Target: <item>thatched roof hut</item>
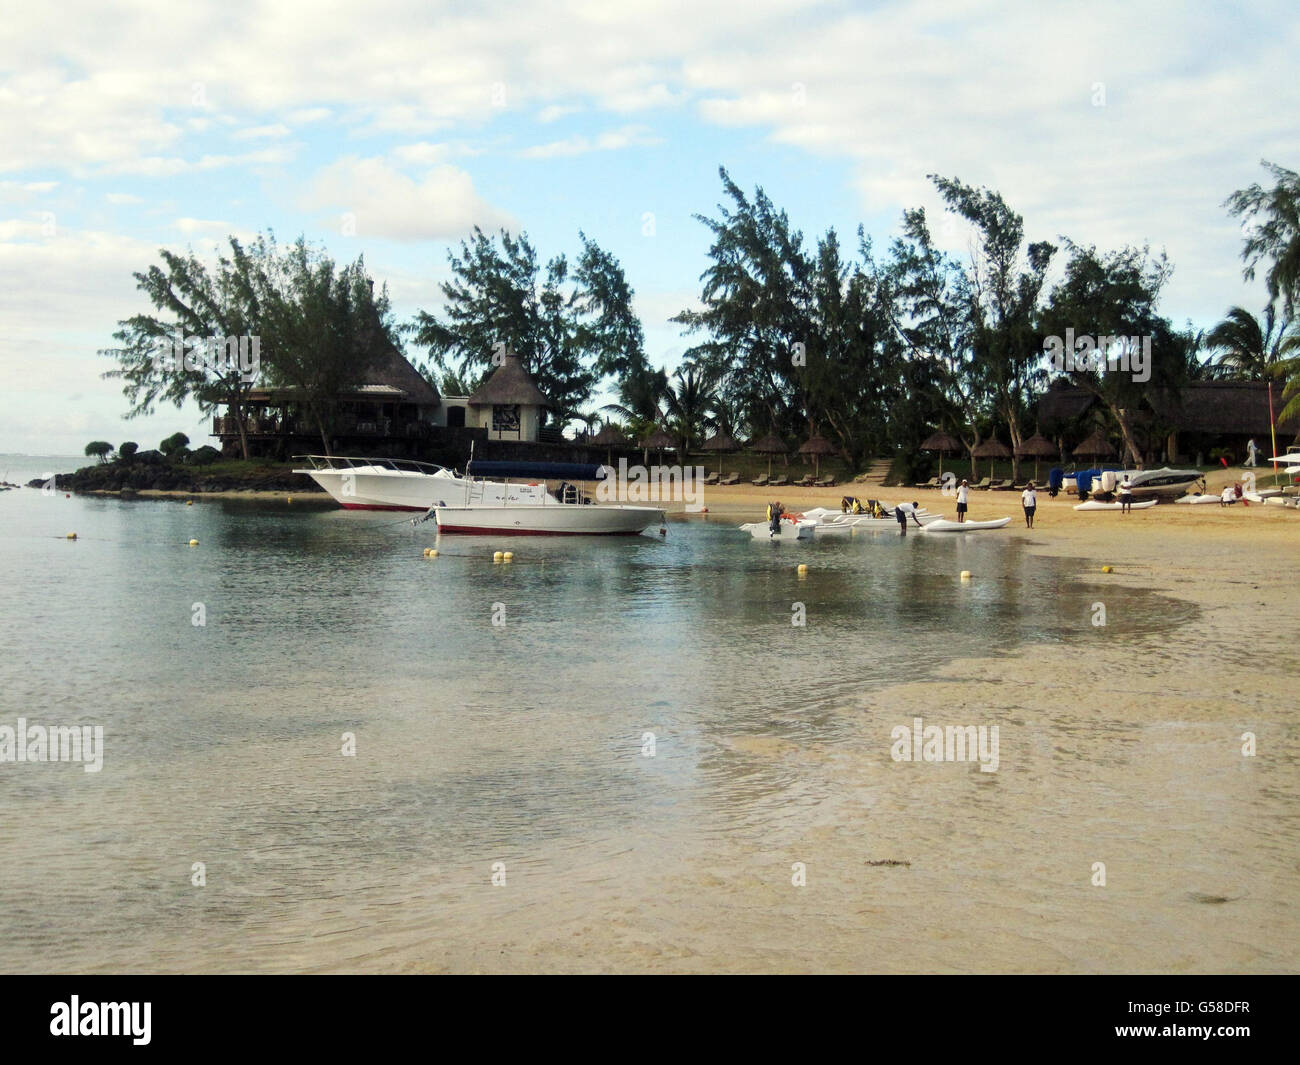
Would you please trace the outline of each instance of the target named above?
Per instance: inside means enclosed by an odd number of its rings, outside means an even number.
[[[513,354],[506,354],[502,363],[492,374],[468,399],[470,406],[531,406],[551,408],[553,404],[541,392],[519,358]]]

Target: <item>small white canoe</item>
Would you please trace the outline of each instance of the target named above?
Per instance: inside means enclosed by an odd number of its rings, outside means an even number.
[[[1173,501],[1178,504],[1216,504],[1220,502],[1220,496],[1213,494],[1188,494]]]
[[[773,534],[770,528],[770,523],[766,521],[742,524],[739,528],[750,533],[754,539],[763,540],[807,540],[813,538],[817,529],[815,522],[805,520],[794,522],[787,520],[781,520],[779,534]]]
[[[1118,511],[1123,509],[1123,505],[1119,502],[1103,502],[1091,500],[1074,506],[1076,511]],[[1155,506],[1158,502],[1154,498],[1135,502],[1130,505],[1130,510],[1140,510]]]
[[[921,529],[925,532],[968,532],[1000,529],[1009,524],[1011,520],[1008,516],[1004,518],[987,521],[972,521],[960,522],[938,519],[925,524]]]

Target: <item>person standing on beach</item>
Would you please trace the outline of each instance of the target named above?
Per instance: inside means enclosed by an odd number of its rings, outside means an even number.
[[[1022,505],[1024,509],[1026,521],[1026,527],[1032,530],[1034,523],[1034,518],[1036,510],[1036,494],[1034,481],[1030,481],[1022,494]]]
[[[957,519],[958,523],[964,523],[968,507],[969,482],[963,478],[957,491],[956,505]]]
[[[1249,455],[1248,459],[1243,465],[1253,467],[1257,466],[1257,460],[1258,448],[1253,438],[1248,441],[1247,448]]]
[[[1133,499],[1131,479],[1126,474],[1119,487],[1118,499],[1121,504],[1121,513],[1130,513]]]

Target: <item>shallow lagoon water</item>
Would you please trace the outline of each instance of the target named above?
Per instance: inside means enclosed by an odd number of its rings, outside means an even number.
[[[1126,639],[1137,656],[1171,639],[1196,612],[1182,601],[1116,586],[1107,589],[1108,627],[1091,625],[1097,591],[1071,564],[1029,556],[1016,529],[964,536],[883,533],[808,544],[755,542],[726,519],[692,518],[635,539],[436,537],[436,530],[387,513],[352,513],[314,502],[135,501],[23,491],[0,496],[0,537],[9,573],[0,616],[0,723],[102,724],[106,738],[102,773],[67,764],[1,765],[0,965],[7,971],[286,970],[404,965],[486,934],[510,907],[485,886],[498,860],[539,911],[602,913],[609,905],[611,867],[653,869],[723,845],[756,854],[788,834],[834,827],[840,795],[826,767],[871,747],[887,753],[890,726],[935,708],[879,705],[876,689],[903,679],[942,676],[953,661],[1066,643],[1086,678],[1090,641]],[[638,907],[671,938],[677,900],[656,896]],[[763,744],[794,745],[810,758],[769,758]],[[514,550],[513,564],[493,564],[496,549]],[[207,886],[192,885],[194,863],[202,862]],[[344,733],[355,735],[356,756],[343,756]],[[802,602],[807,624],[790,623]]]

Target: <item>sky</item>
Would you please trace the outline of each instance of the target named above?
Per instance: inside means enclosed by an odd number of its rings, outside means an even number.
[[[904,208],[925,206],[942,247],[965,255],[970,231],[942,210],[929,173],[995,189],[1024,217],[1027,239],[1166,250],[1175,267],[1160,308],[1174,323],[1210,327],[1234,303],[1257,311],[1266,300],[1262,284],[1241,280],[1241,227],[1221,206],[1230,192],[1265,178],[1261,158],[1296,169],[1300,11],[1293,3],[1002,2],[840,3],[643,0],[493,3],[120,0],[114,4],[57,1],[7,10],[0,38],[0,453],[79,455],[90,439],[135,440],[145,449],[179,429],[201,445],[211,428],[192,405],[126,421],[120,382],[102,380],[118,320],[151,310],[131,275],[157,262],[161,247],[212,258],[228,238],[272,230],[283,243],[304,235],[344,263],[363,253],[376,284],[386,284],[399,322],[440,308],[449,252],[477,226],[527,232],[542,258],[577,252],[579,230],[619,258],[634,290],[652,364],[673,370],[690,342],[667,319],[697,301],[710,236],[694,215],[713,214],[721,198],[720,165],[746,190],[760,185],[810,241],[832,226],[850,248],[860,224],[880,248],[895,237]],[[407,344],[417,365],[428,354]]]

